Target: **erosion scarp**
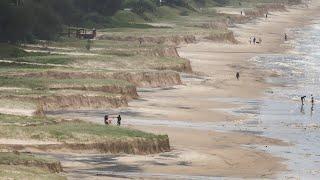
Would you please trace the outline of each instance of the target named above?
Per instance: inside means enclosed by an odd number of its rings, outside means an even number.
[[[163,71],[126,71],[104,72],[90,72],[68,71],[62,71],[56,70],[58,71],[48,70],[50,71],[34,72],[20,72],[18,73],[16,72],[6,75],[11,76],[15,76],[32,77],[37,78],[42,77],[58,79],[79,79],[83,78],[104,79],[114,79],[123,80],[133,84],[138,87],[164,87],[169,86],[178,85],[182,84],[180,76],[178,72],[170,71],[167,70]],[[182,68],[191,71],[191,67],[189,63]]]
[[[69,143],[53,144],[31,145],[9,145],[11,144],[1,145],[0,143],[0,148],[19,151],[29,149],[35,149],[47,152],[56,151],[54,152],[62,151],[66,151],[77,153],[101,153],[120,154],[124,153],[125,154],[137,154],[141,155],[148,154],[153,154],[170,151],[170,146],[169,139],[166,135],[166,137],[159,139],[160,138],[148,139],[141,138],[125,139],[120,139],[106,140],[105,142],[83,143]]]
[[[178,45],[183,43],[188,44],[196,42],[196,37],[192,35],[185,35],[165,36],[140,36],[142,37],[134,36],[116,36],[105,34],[98,37],[96,38],[99,40],[106,40],[125,41],[135,41],[141,43],[150,43],[159,44],[174,45]]]

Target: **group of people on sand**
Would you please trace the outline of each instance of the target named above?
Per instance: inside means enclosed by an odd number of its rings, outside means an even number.
[[[258,38],[254,36],[251,36],[249,39],[249,43],[255,45],[256,44],[260,44],[261,46],[262,42],[262,38],[260,37]],[[284,33],[284,41],[288,41],[288,34],[286,33]]]
[[[262,38],[261,37],[257,38],[254,36],[252,36],[251,38],[250,36],[249,43],[254,45],[257,44],[262,44]]]
[[[301,96],[300,100],[301,98],[301,104],[304,105],[305,99],[307,96]],[[311,104],[314,105],[314,98],[312,93],[311,96]]]
[[[300,97],[301,101],[301,113],[305,114],[304,113],[304,108],[305,100],[307,96],[302,96]],[[311,94],[311,101],[310,99],[311,105],[311,116],[313,114],[315,101],[314,98],[313,94]]]
[[[112,124],[112,120],[115,119],[117,119],[117,125],[120,126],[121,126],[121,119],[122,121],[121,115],[105,115],[104,118],[104,123],[107,125],[111,125]]]

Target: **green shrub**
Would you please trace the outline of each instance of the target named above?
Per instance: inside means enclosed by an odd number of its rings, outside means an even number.
[[[132,8],[132,11],[140,15],[142,15],[146,12],[148,11],[153,12],[156,10],[157,4],[156,6],[156,1],[146,0],[126,0],[124,6],[124,7],[131,8]]]

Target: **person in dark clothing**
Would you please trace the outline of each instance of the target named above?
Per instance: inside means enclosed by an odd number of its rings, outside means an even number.
[[[117,120],[117,125],[120,126],[121,126],[121,115],[118,115]]]
[[[239,80],[240,76],[240,74],[241,73],[237,72],[236,75],[237,80]]]
[[[109,125],[108,119],[108,115],[105,115],[104,118],[104,123],[107,125]]]
[[[256,43],[256,38],[254,36],[253,41],[254,46]]]
[[[301,113],[304,114],[305,114],[304,107],[304,105],[302,103],[300,110]]]
[[[140,36],[140,38],[138,38],[139,44],[139,46],[141,46],[143,42],[143,40]]]
[[[302,95],[301,100],[302,105],[304,105],[304,101],[306,97],[307,96],[303,96]]]
[[[314,109],[314,98],[312,93],[311,96],[311,109],[310,113],[311,111],[311,117],[313,115]]]
[[[288,39],[288,37],[286,33],[285,32],[284,39],[285,37],[285,41],[289,40]]]

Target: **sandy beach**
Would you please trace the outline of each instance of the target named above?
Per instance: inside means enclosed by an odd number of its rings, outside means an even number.
[[[179,48],[180,56],[189,59],[195,73],[193,75],[187,74],[182,74],[184,85],[163,89],[142,89],[138,92],[141,98],[130,103],[129,108],[120,110],[125,120],[125,126],[150,132],[169,135],[173,151],[157,155],[139,156],[128,155],[110,156],[110,160],[108,167],[111,171],[106,171],[104,164],[91,163],[87,164],[77,163],[76,156],[73,162],[66,160],[62,162],[66,165],[66,171],[73,173],[75,179],[79,177],[77,172],[88,173],[88,178],[92,179],[89,174],[99,175],[96,179],[116,178],[177,179],[208,179],[210,177],[249,178],[275,178],[277,174],[287,170],[286,160],[268,153],[250,148],[251,145],[259,145],[267,149],[272,145],[285,146],[291,145],[281,140],[264,137],[250,133],[238,132],[215,131],[215,123],[231,122],[236,125],[251,117],[247,115],[236,115],[228,113],[228,109],[241,106],[238,104],[234,104],[222,101],[227,98],[244,98],[260,100],[268,89],[274,85],[266,82],[266,78],[277,74],[269,70],[259,68],[249,59],[262,54],[285,53],[291,48],[284,41],[284,33],[288,33],[289,39],[294,38],[294,34],[290,33],[289,29],[309,24],[313,18],[320,10],[320,2],[314,1],[308,8],[303,5],[291,7],[282,12],[270,12],[269,17],[257,19],[245,24],[238,25],[231,29],[235,34],[238,44],[216,43],[203,40],[195,44],[184,45]],[[83,118],[96,122],[100,122],[100,116],[94,113],[83,114]],[[252,45],[248,42],[251,35],[262,39],[262,44]],[[236,72],[240,72],[240,81],[235,78]],[[93,155],[87,158],[92,160],[100,155]]]
[[[290,28],[298,27],[308,24],[319,11],[319,2],[314,1],[309,8],[301,6],[289,8],[286,12],[271,12],[268,19],[261,18],[247,24],[240,25],[232,29],[240,43],[236,44],[229,44],[215,43],[202,41],[196,44],[192,44],[179,48],[180,56],[190,59],[194,71],[206,74],[204,78],[184,77],[185,86],[173,89],[150,92],[142,92],[141,96],[146,101],[138,101],[130,104],[131,107],[148,119],[166,119],[170,121],[184,121],[198,123],[225,121],[244,121],[246,117],[234,116],[218,110],[238,106],[233,104],[219,102],[213,98],[252,98],[259,99],[272,84],[265,83],[266,77],[276,75],[271,71],[259,69],[248,59],[260,54],[284,53],[291,48],[284,44],[284,33],[288,33],[288,37],[293,38],[294,34],[289,33]],[[186,160],[189,164],[185,166],[168,165],[164,166],[158,165],[141,165],[144,172],[176,174],[199,175],[248,178],[271,178],[280,171],[286,171],[285,161],[272,155],[245,148],[244,145],[256,144],[263,145],[267,148],[270,145],[289,145],[279,140],[270,139],[250,134],[217,132],[210,130],[176,127],[156,126],[155,122],[152,126],[133,126],[150,132],[167,133],[175,150],[179,152],[180,161]],[[263,41],[261,45],[249,45],[249,36],[261,37]],[[236,81],[235,74],[238,70],[240,74],[240,81]]]

